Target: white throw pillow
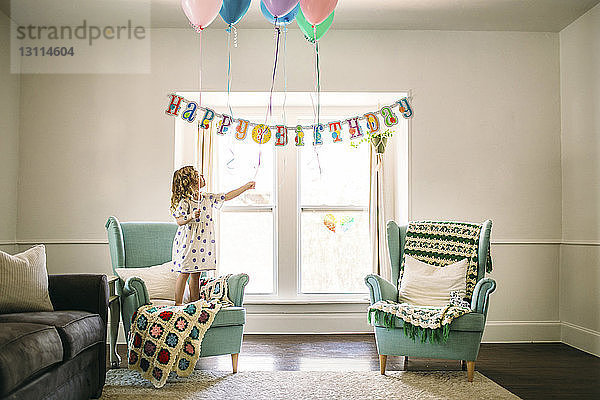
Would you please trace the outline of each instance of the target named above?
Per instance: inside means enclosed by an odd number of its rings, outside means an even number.
[[[442,307],[450,304],[451,292],[458,291],[462,299],[465,295],[466,285],[467,258],[444,267],[434,266],[418,260],[410,256],[405,256],[405,263],[404,270],[400,284],[399,295],[399,302],[405,302],[412,305]]]
[[[0,251],[0,313],[32,312],[41,311],[53,311],[53,306],[50,299],[48,289],[48,278],[46,266],[45,245],[37,245],[17,255],[13,255]]]
[[[172,262],[169,262],[159,265],[141,268],[117,268],[116,272],[121,279],[126,280],[131,277],[137,277],[144,281],[150,299],[157,299],[170,300],[174,301],[175,291],[175,284],[179,273],[171,271]]]

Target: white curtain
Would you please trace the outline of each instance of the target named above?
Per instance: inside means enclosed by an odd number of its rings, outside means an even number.
[[[372,146],[370,146],[370,191],[369,214],[370,236],[371,246],[373,261],[373,273],[377,274],[388,280],[391,280],[391,273],[387,245],[386,226],[387,220],[392,217],[386,202],[384,191],[384,168],[385,154],[377,154]]]

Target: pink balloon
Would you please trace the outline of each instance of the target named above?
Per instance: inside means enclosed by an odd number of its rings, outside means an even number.
[[[272,15],[276,17],[281,17],[286,15],[293,9],[297,6],[299,0],[262,0],[265,6]]]
[[[217,16],[221,8],[223,0],[181,0],[181,5],[186,16],[194,28],[199,31],[207,27]]]
[[[313,25],[317,25],[323,22],[334,10],[339,0],[300,0],[300,6],[303,14],[306,20]]]

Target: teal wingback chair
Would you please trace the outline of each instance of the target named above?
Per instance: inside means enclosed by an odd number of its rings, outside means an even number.
[[[387,355],[406,356],[405,361],[409,357],[459,360],[466,361],[468,378],[471,383],[473,379],[474,369],[485,325],[489,302],[489,297],[496,287],[496,282],[490,278],[485,278],[486,263],[492,224],[490,220],[485,220],[479,239],[478,252],[478,276],[471,303],[472,312],[455,319],[450,326],[450,333],[448,339],[445,343],[423,343],[419,340],[414,340],[406,336],[403,331],[403,319],[395,318],[395,328],[389,328],[375,323],[374,328],[378,352],[380,360],[380,373],[385,374]],[[399,226],[391,220],[387,225],[388,246],[391,264],[391,283],[379,276],[373,274],[366,276],[365,282],[370,292],[370,298],[371,304],[381,300],[398,301],[398,290],[397,286],[406,238],[407,226]]]
[[[177,224],[173,223],[149,222],[119,222],[116,217],[111,216],[106,223],[113,272],[118,276],[116,268],[136,268],[152,266],[162,264],[171,260],[172,243],[177,230]],[[243,305],[244,290],[249,278],[246,274],[231,275],[228,281],[229,297],[235,306],[223,308],[218,312],[210,328],[206,333],[202,342],[200,357],[231,354],[232,358],[233,372],[237,372],[237,361],[241,346],[246,314]],[[119,279],[116,290],[120,297],[121,311],[126,337],[129,336],[132,315],[140,306],[151,303],[145,284],[139,277],[131,277],[125,281]]]

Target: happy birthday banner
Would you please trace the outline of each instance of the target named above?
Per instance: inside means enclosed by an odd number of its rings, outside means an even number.
[[[235,138],[241,141],[245,140],[248,132],[256,143],[261,144],[269,142],[274,131],[275,133],[274,146],[284,146],[288,144],[288,131],[295,132],[295,146],[304,146],[305,131],[312,132],[314,146],[323,145],[323,135],[327,127],[334,143],[342,143],[342,126],[348,125],[350,140],[362,137],[365,131],[368,135],[376,134],[383,126],[392,127],[400,122],[394,111],[395,107],[402,117],[408,119],[414,115],[407,96],[390,105],[384,106],[380,110],[367,112],[360,116],[351,117],[346,119],[310,125],[287,126],[283,125],[267,125],[243,119],[236,119],[229,115],[216,113],[213,109],[199,106],[197,102],[188,100],[181,96],[174,94],[169,94],[170,102],[165,112],[168,116],[179,117],[189,123],[194,122],[199,114],[204,115],[198,120],[199,128],[209,129],[211,124],[217,122],[216,134],[221,135],[226,135],[230,129],[235,127]]]

